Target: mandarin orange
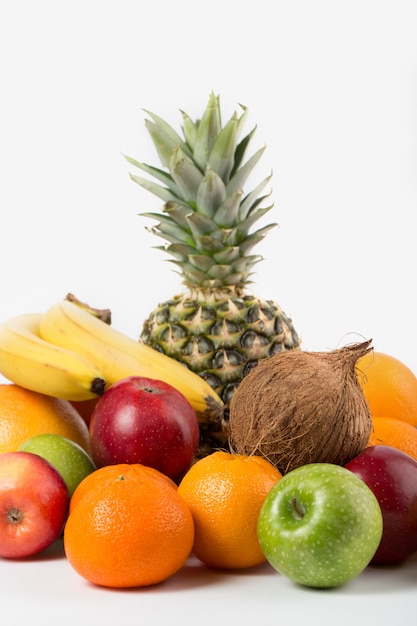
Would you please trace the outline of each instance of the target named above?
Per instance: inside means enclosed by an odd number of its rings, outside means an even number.
[[[358,378],[369,406],[372,416],[382,416],[398,419],[417,427],[417,378],[411,369],[395,357],[379,352],[374,351],[360,358],[357,363]]]
[[[89,453],[90,445],[88,427],[80,415],[69,401],[55,398],[32,391],[14,384],[0,384],[0,453],[17,450],[23,442],[36,435],[48,433],[61,435],[77,443]]]
[[[98,482],[103,490],[114,481],[115,477],[119,475],[120,470],[115,471],[113,465],[108,465],[95,470],[84,478],[79,484],[71,497],[70,506],[70,511],[86,496],[95,491]],[[142,473],[144,477],[148,476],[149,478],[159,480],[169,485],[176,490],[178,485],[169,477],[157,470],[151,467],[139,464],[135,464],[135,471]]]
[[[375,417],[372,419],[373,425],[373,429],[367,446],[384,445],[394,447],[408,454],[417,461],[417,428],[412,426],[406,422],[394,418],[386,417]]]
[[[184,564],[191,552],[194,535],[194,525],[190,509],[165,477],[144,470],[144,466],[136,464],[120,464],[105,467],[88,476],[88,488],[71,508],[64,532],[64,548],[68,561],[79,575],[95,585],[113,588],[141,587],[158,584],[176,573]]]
[[[282,476],[276,467],[264,458],[257,456],[249,456],[220,451],[216,451],[196,462],[183,477],[178,488],[178,492],[188,505],[194,518],[195,534],[193,553],[199,560],[212,567],[227,569],[249,568],[263,563],[265,559],[257,537],[257,521],[260,509],[267,494]]]

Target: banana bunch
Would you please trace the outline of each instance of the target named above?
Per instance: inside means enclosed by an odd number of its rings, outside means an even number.
[[[86,400],[101,395],[105,388],[105,381],[102,373],[95,363],[84,354],[57,346],[40,337],[39,328],[42,314],[22,314],[0,324],[0,372],[3,376],[17,384],[30,390],[69,400]]]
[[[0,325],[0,373],[13,382],[27,388],[57,397],[73,400],[87,399],[102,394],[105,388],[126,377],[135,375],[161,380],[172,385],[185,396],[193,407],[201,424],[219,424],[224,403],[206,381],[175,360],[125,335],[105,322],[95,311],[67,297],[49,308],[44,314],[23,315],[12,319]]]

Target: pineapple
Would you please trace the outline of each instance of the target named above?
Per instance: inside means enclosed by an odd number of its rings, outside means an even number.
[[[235,112],[229,121],[222,127],[219,97],[212,93],[201,120],[194,121],[183,111],[183,138],[160,117],[148,111],[146,125],[164,169],[156,168],[126,156],[130,164],[149,175],[151,179],[131,174],[132,180],[161,199],[163,205],[160,213],[147,212],[142,214],[159,222],[149,231],[165,239],[166,243],[158,248],[169,254],[181,275],[186,291],[157,306],[144,322],[140,337],[141,341],[179,361],[206,380],[225,403],[225,411],[219,423],[200,426],[201,434],[200,457],[219,447],[227,447],[227,406],[241,380],[259,360],[279,351],[300,348],[300,342],[292,321],[275,301],[260,298],[247,292],[253,266],[263,258],[251,251],[275,224],[270,224],[252,232],[253,225],[273,208],[262,204],[269,195],[261,195],[272,176],[267,177],[253,190],[244,195],[243,186],[264,152],[262,147],[243,163],[244,155],[256,129],[238,141],[247,116],[247,109],[241,105],[242,112],[240,116]]]

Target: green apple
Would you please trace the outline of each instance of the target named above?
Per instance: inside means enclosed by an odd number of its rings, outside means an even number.
[[[320,588],[327,588],[340,586],[360,574],[370,562],[376,551],[381,540],[383,527],[381,508],[371,489],[357,476],[343,467],[327,463],[312,463],[297,468],[287,473],[272,489],[261,508],[258,520],[258,538],[266,558],[273,568],[295,582],[305,586]]]
[[[40,434],[27,440],[20,446],[19,450],[37,454],[50,462],[62,476],[67,486],[70,497],[80,482],[89,474],[97,468],[90,457],[84,449],[76,443],[62,436],[55,434]]]

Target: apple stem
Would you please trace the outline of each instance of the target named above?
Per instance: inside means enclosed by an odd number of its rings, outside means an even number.
[[[304,517],[305,511],[304,507],[299,503],[296,497],[293,497],[291,501],[291,505],[294,515],[297,519],[301,519]]]

